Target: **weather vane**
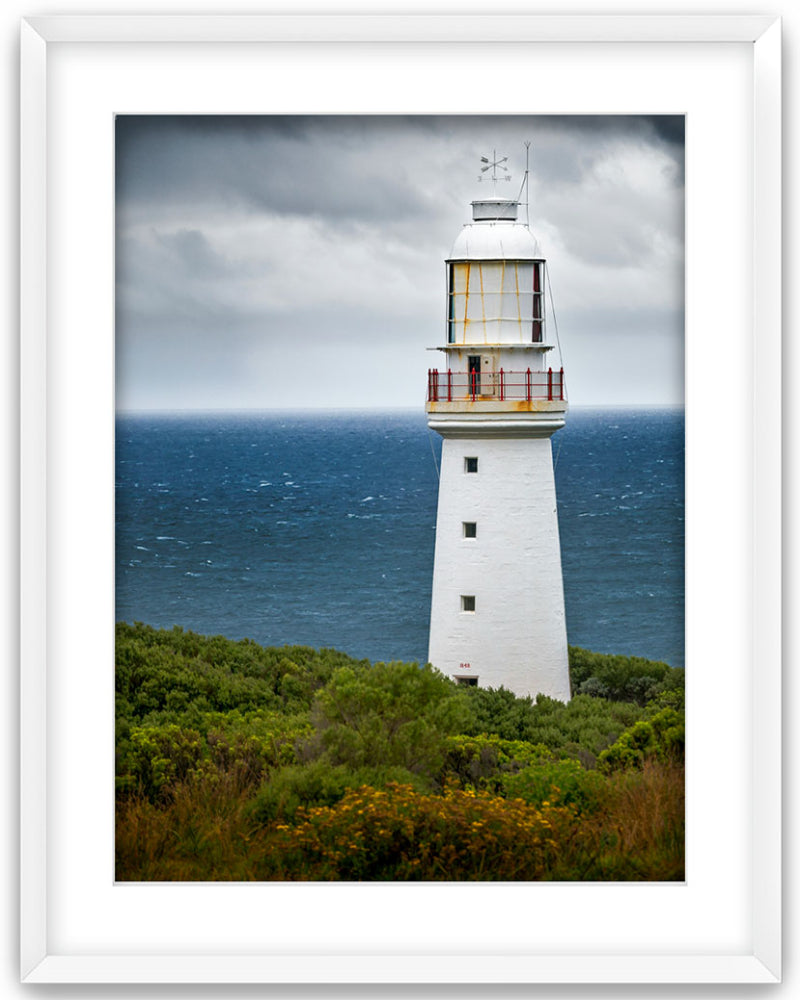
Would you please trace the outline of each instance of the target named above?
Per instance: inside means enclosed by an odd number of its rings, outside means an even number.
[[[508,157],[497,158],[496,150],[493,149],[492,160],[485,156],[481,156],[481,163],[485,165],[481,167],[481,174],[478,178],[479,182],[484,179],[483,175],[489,170],[492,170],[491,180],[496,189],[497,179],[511,180],[511,176],[508,172],[508,168],[503,164],[507,163]],[[497,174],[498,168],[504,172],[499,179]]]

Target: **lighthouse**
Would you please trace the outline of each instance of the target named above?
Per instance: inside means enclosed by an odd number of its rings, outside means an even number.
[[[521,200],[496,197],[496,185],[491,197],[472,202],[472,220],[463,226],[446,261],[447,299],[445,343],[435,349],[444,355],[437,367],[429,369],[426,410],[429,427],[443,437],[437,515],[428,661],[459,684],[506,688],[520,696],[543,694],[567,702],[570,697],[566,627],[551,438],[565,423],[567,407],[563,367],[553,365],[550,325],[545,300],[546,262],[526,221],[519,219]],[[484,159],[496,175],[504,161]]]

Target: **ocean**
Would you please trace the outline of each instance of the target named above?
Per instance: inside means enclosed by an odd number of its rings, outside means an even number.
[[[427,429],[424,412],[256,412],[118,416],[116,432],[116,619],[251,639],[266,645],[294,644],[334,648],[371,661],[410,660],[426,662],[441,438]],[[568,637],[569,643],[597,651],[641,656],[679,666],[684,664],[684,423],[682,410],[573,410],[553,441]]]

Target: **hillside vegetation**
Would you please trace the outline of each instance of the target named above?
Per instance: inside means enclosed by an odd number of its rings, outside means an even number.
[[[302,647],[263,648],[255,643],[120,623],[116,635],[116,878],[123,880],[682,880],[684,849],[684,752],[683,671],[640,658],[598,654],[570,648],[572,699],[567,705],[545,697],[519,698],[504,689],[460,687],[428,665],[359,661],[333,650]]]

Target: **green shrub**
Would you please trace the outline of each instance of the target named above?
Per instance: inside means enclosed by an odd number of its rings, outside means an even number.
[[[569,646],[569,664],[572,694],[584,694],[616,701],[631,702],[643,706],[665,691],[682,688],[684,681],[684,671],[659,661],[651,661],[644,658],[596,653],[574,646]]]
[[[647,759],[656,759],[663,762],[682,762],[684,758],[685,738],[685,723],[683,714],[672,708],[663,708],[646,720],[641,720],[623,733],[615,743],[601,754],[598,759],[598,767],[605,772],[631,768],[641,768]]]
[[[502,788],[508,798],[519,798],[530,805],[539,806],[552,803],[573,806],[579,814],[595,812],[602,802],[607,780],[595,770],[587,770],[576,760],[566,759],[533,764],[514,774],[503,775]]]
[[[337,671],[324,689],[318,692],[312,711],[312,719],[318,731],[317,743],[309,747],[309,754],[324,755],[331,764],[345,764],[352,768],[368,766],[398,766],[419,774],[435,775],[442,766],[447,735],[461,731],[469,716],[466,700],[451,681],[430,666],[420,668],[414,663],[378,663],[373,666],[359,669],[345,668]]]
[[[644,710],[634,703],[613,701],[584,694],[577,695],[566,704],[539,694],[536,699],[517,697],[505,689],[465,688],[472,713],[470,728],[461,731],[475,737],[482,733],[532,744],[542,744],[558,756],[572,756],[591,766],[595,763],[596,755],[613,743],[625,728],[644,715]]]
[[[296,745],[309,737],[311,729],[307,719],[270,713],[251,713],[243,715],[235,711],[228,713],[202,713],[197,716],[201,724],[196,728],[170,723],[158,725],[132,726],[126,719],[118,722],[116,780],[118,794],[140,792],[152,800],[163,798],[172,786],[185,780],[224,774],[234,776],[241,786],[258,785],[271,770],[296,760]]]
[[[402,767],[361,767],[353,770],[344,765],[331,766],[327,761],[320,760],[302,765],[291,765],[273,772],[252,801],[248,814],[253,823],[262,824],[277,820],[293,821],[298,809],[336,805],[347,791],[366,785],[382,787],[391,782],[398,782],[411,785],[419,790],[425,790],[425,782]]]
[[[520,697],[505,688],[468,687],[464,690],[469,699],[472,718],[469,728],[463,731],[471,735],[491,734],[507,740],[516,740],[531,741],[531,733],[533,728],[532,701],[531,697]]]
[[[116,679],[117,715],[139,723],[147,722],[157,724],[175,722],[177,715],[190,711],[197,713],[238,710],[247,711],[268,709],[293,713],[309,710],[314,693],[328,681],[336,669],[346,666],[364,666],[368,661],[354,659],[338,651],[297,646],[263,647],[248,639],[234,641],[221,636],[206,637],[180,628],[157,629],[141,624],[118,623],[116,627]]]
[[[543,743],[560,756],[583,757],[587,763],[592,764],[597,755],[614,741],[624,729],[643,715],[643,710],[631,703],[609,701],[585,695],[575,695],[567,705],[539,694],[534,705],[531,718],[530,741]]]
[[[192,730],[185,730],[173,724],[161,727],[132,727],[123,751],[118,758],[118,788],[122,790],[136,790],[152,800],[162,796],[171,784],[187,779],[201,767],[204,754],[204,742],[200,734]]]
[[[484,734],[477,736],[451,735],[446,742],[446,751],[441,784],[454,780],[463,787],[482,788],[499,790],[501,776],[505,773],[518,771],[532,762],[552,759],[552,752],[542,744],[533,744],[518,740],[505,740],[494,734]]]

